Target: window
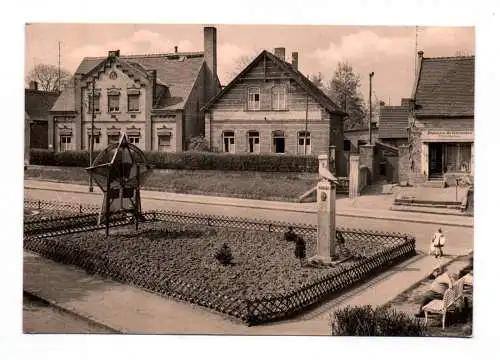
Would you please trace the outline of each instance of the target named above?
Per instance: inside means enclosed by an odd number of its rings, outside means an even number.
[[[311,139],[310,132],[302,131],[298,133],[298,154],[307,154],[307,155],[311,154]]]
[[[224,131],[223,134],[223,152],[230,153],[235,153],[235,138],[234,131]]]
[[[272,133],[273,143],[273,151],[276,153],[285,153],[285,136],[283,131],[277,130]]]
[[[67,151],[71,150],[71,140],[72,136],[70,135],[61,135],[60,138],[60,151]]]
[[[249,147],[249,149],[248,147],[250,153],[260,153],[260,145],[259,132],[255,131],[249,131],[248,135],[248,139],[249,143],[248,142]]]
[[[118,112],[119,110],[119,103],[120,95],[108,95],[108,112]]]
[[[108,145],[114,144],[119,142],[119,139],[120,135],[118,134],[114,134],[112,135],[108,135]]]
[[[447,172],[470,172],[471,162],[471,143],[451,143],[445,145],[445,164]]]
[[[129,135],[128,138],[129,143],[134,144],[139,144],[140,135]]]
[[[344,151],[350,152],[351,150],[351,144],[350,140],[346,140],[348,139],[344,140]]]
[[[131,112],[135,112],[139,111],[139,94],[129,94],[128,97],[128,111]]]
[[[158,135],[158,151],[162,151],[165,152],[169,150],[171,146],[171,135]]]
[[[273,87],[272,92],[272,109],[275,110],[285,110],[286,108],[286,94],[285,87],[283,86],[279,86],[277,87]]]
[[[89,95],[88,98],[88,112],[91,113],[92,113],[92,106],[94,106],[94,112],[100,112],[100,96],[98,95],[94,95],[94,104],[92,101],[92,95]]]
[[[260,110],[260,88],[249,88],[248,93],[248,110]]]
[[[95,135],[95,133],[93,137],[94,139],[94,145],[99,144],[100,142],[100,135]],[[88,148],[90,148],[91,140],[91,135],[88,135]]]

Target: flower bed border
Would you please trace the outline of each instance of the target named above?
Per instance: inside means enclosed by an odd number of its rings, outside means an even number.
[[[210,289],[196,286],[171,278],[152,278],[151,274],[128,268],[120,268],[119,264],[110,263],[104,255],[91,255],[54,242],[53,246],[46,246],[45,238],[79,232],[96,231],[104,228],[103,224],[97,224],[98,212],[70,216],[62,216],[25,222],[24,227],[24,247],[28,250],[38,253],[55,261],[80,267],[90,273],[110,278],[116,281],[127,283],[167,296],[171,296],[192,303],[206,307],[242,320],[249,325],[268,322],[293,316],[320,302],[326,297],[394,264],[415,255],[415,237],[409,234],[372,231],[339,227],[336,232],[339,239],[346,235],[360,237],[364,240],[379,238],[392,242],[391,247],[365,258],[346,268],[338,270],[313,282],[308,283],[300,288],[278,296],[268,297],[239,299],[215,292]],[[233,218],[222,216],[210,216],[202,214],[191,214],[169,211],[153,211],[143,213],[144,218],[142,222],[168,222],[284,233],[291,225],[298,234],[311,237],[316,234],[316,226],[278,222],[267,222],[241,218]],[[129,219],[116,216],[111,222],[110,226],[123,226],[132,224]],[[59,206],[65,209],[73,208],[66,203],[43,202],[53,210]],[[25,200],[25,206],[29,207],[35,203]],[[83,209],[81,205],[74,205],[74,208]],[[82,206],[89,211],[92,206]]]

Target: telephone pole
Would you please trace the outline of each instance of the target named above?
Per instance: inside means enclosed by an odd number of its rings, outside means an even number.
[[[372,142],[372,79],[374,75],[374,71],[369,74],[369,143],[371,146]]]
[[[95,104],[95,77],[92,77],[92,99],[91,104],[92,108],[91,115],[91,133],[90,137],[89,156],[89,163],[90,163],[89,167],[93,166],[93,162],[94,140],[94,126]],[[89,192],[93,192],[93,185],[92,176],[89,175]]]
[[[58,41],[58,81],[57,89],[59,93],[61,90],[60,82],[61,74],[61,68],[60,64],[61,52],[60,41]]]

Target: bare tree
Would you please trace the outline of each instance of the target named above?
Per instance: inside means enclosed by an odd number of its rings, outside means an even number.
[[[237,75],[238,75],[260,54],[261,50],[255,50],[250,54],[241,56],[235,60],[234,64],[230,70],[226,72],[227,77],[232,81]]]
[[[65,69],[60,68],[60,73],[57,66],[46,64],[36,64],[26,77],[26,81],[29,83],[31,81],[36,81],[39,85],[39,89],[46,91],[58,91],[62,90],[64,86],[71,76],[71,73]]]
[[[321,90],[325,92],[326,89],[324,83],[323,84],[324,77],[322,73],[321,72],[317,72],[319,73],[312,75],[312,77],[310,79],[311,82],[317,87]]]

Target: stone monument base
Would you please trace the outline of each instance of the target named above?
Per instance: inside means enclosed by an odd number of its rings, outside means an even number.
[[[337,256],[335,258],[316,255],[309,258],[304,262],[304,266],[321,268],[328,267],[333,267],[347,259],[339,258],[341,257]]]

